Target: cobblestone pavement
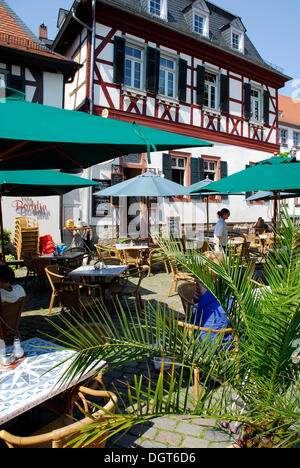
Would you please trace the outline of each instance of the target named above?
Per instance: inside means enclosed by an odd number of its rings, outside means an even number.
[[[216,421],[199,417],[194,417],[174,415],[170,415],[157,418],[142,425],[133,427],[125,434],[108,440],[107,447],[117,447],[168,448],[223,448],[229,445],[230,441],[229,435],[217,427]],[[51,323],[59,320],[60,314],[60,309],[55,301],[52,314],[48,316],[48,308],[50,300],[51,291],[48,283],[33,288],[32,282],[28,282],[27,293],[24,310],[20,322],[20,331],[23,341],[33,336],[39,336],[45,338],[45,333],[53,336],[53,329]],[[141,293],[143,301],[158,301],[179,312],[183,311],[179,295],[174,293],[171,297],[167,296],[170,284],[171,276],[156,270],[151,276],[143,280]],[[151,376],[154,380],[158,377],[158,371],[154,370],[152,359],[147,362],[128,363],[127,366],[106,372],[104,378],[105,387],[109,390],[113,390],[112,384],[120,390],[126,381],[132,382],[134,375],[148,374],[150,368]],[[20,284],[24,283],[25,269],[16,270],[16,275]],[[191,398],[193,394],[192,386],[190,390]]]

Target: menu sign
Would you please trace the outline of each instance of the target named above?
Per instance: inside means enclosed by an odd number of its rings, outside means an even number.
[[[96,193],[111,186],[111,181],[109,180],[102,179],[96,181],[100,184],[97,186],[93,186],[92,189],[92,215],[93,217],[97,217],[106,216],[110,214],[110,196],[99,196],[94,194]]]

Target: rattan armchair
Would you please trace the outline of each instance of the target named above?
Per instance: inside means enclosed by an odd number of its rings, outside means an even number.
[[[169,272],[167,264],[167,259],[163,252],[164,251],[160,248],[150,249],[149,255],[146,259],[146,263],[149,265],[149,269],[148,276],[152,275],[151,274],[151,266],[154,264],[164,264],[165,270],[168,275]]]
[[[0,337],[6,342],[8,336],[13,336],[15,335],[20,336],[19,327],[19,323],[20,319],[23,309],[24,305],[25,297],[22,297],[13,303],[3,302],[1,305],[0,319],[2,319],[0,325]]]
[[[39,256],[37,252],[33,252],[25,251],[27,252],[22,252],[21,256],[24,261],[24,264],[27,269],[27,274],[25,280],[25,287],[26,289],[28,279],[31,278],[33,278],[34,279],[36,275],[33,265],[33,259]]]
[[[82,386],[78,387],[78,399],[74,403],[79,409],[84,418],[75,422],[73,417],[69,415],[62,415],[57,419],[44,427],[30,436],[26,437],[15,436],[4,430],[0,431],[0,438],[6,443],[9,448],[25,447],[38,448],[67,448],[75,446],[81,448],[85,447],[84,443],[78,444],[77,439],[92,423],[103,424],[114,414],[117,403],[117,398],[115,394],[111,392],[100,390],[96,390]],[[93,439],[93,442],[86,448],[104,448],[106,443],[107,432],[104,436]],[[106,400],[105,406],[99,403],[97,407],[94,402],[87,398],[90,396],[96,398],[101,398]],[[99,405],[104,408],[99,410]]]
[[[174,292],[177,292],[178,282],[181,281],[194,281],[194,277],[190,274],[187,273],[183,271],[179,271],[175,258],[171,257],[169,257],[169,263],[172,275],[171,283],[169,289],[168,296],[171,296],[172,290],[174,284]]]
[[[109,309],[111,309],[111,305],[114,299],[125,296],[129,297],[133,295],[136,299],[138,312],[141,312],[142,305],[141,292],[140,293],[142,279],[143,280],[148,272],[148,266],[144,266],[136,269],[134,271],[130,270],[125,271],[121,277],[117,278],[111,282],[109,289],[109,293],[108,302]],[[131,280],[136,280],[137,278],[137,283],[132,282]]]
[[[52,293],[50,301],[48,313],[51,314],[55,298],[55,297],[59,297],[59,294],[57,289],[56,286],[58,283],[62,283],[66,278],[64,274],[61,274],[61,268],[57,265],[49,265],[49,266],[45,268],[45,271],[50,284],[52,289]]]
[[[93,284],[83,283],[68,281],[64,281],[56,284],[56,290],[59,297],[60,305],[63,311],[66,307],[66,309],[78,311],[82,316],[85,309],[95,306],[95,301],[102,299],[102,289],[100,284]],[[88,295],[83,295],[84,288],[87,288],[89,293]],[[91,291],[97,292],[97,296],[95,297],[91,295]]]
[[[129,266],[131,266],[138,267],[142,265],[143,261],[143,251],[142,249],[132,248],[125,248],[127,249],[123,249],[123,263]]]

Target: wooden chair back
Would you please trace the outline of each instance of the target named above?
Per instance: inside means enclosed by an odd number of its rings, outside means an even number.
[[[137,266],[141,264],[142,262],[142,250],[140,249],[133,249],[127,248],[123,250],[124,259],[124,263],[127,265],[133,265]]]
[[[77,257],[70,259],[67,262],[67,267],[70,269],[75,269],[80,267],[81,265],[82,267],[84,256],[86,255],[83,253]]]
[[[65,277],[62,273],[61,275],[61,270],[59,266],[57,265],[48,265],[45,269],[46,274],[53,291],[57,290],[56,289],[56,285],[57,283],[61,283],[64,279]]]
[[[1,304],[0,315],[3,320],[3,323],[1,319],[2,326],[0,328],[0,334],[2,339],[6,342],[6,336],[16,334],[19,336],[19,324],[20,318],[23,310],[25,298],[24,296],[13,303],[4,302]]]
[[[122,264],[122,260],[120,258],[107,256],[103,256],[100,261],[101,261],[108,265],[120,265]]]
[[[9,448],[21,447],[44,448],[66,448],[74,446],[76,443],[71,442],[81,435],[84,430],[93,423],[103,424],[114,414],[117,403],[117,396],[111,392],[93,389],[82,386],[78,387],[78,399],[75,403],[81,411],[81,413],[87,415],[82,419],[75,422],[72,416],[64,415],[38,432],[38,434],[26,437],[15,436],[4,430],[0,431],[0,438],[5,441]],[[92,444],[87,446],[89,448],[104,448],[106,443],[105,439],[107,433],[102,437],[94,440]],[[103,398],[108,402],[103,407],[100,411],[92,401],[87,398],[87,396]],[[79,447],[83,448],[84,444]]]
[[[34,257],[32,260],[32,266],[35,273],[38,278],[45,278],[46,276],[45,268],[48,266],[49,266],[50,261],[49,258],[41,256],[37,256],[39,257]]]
[[[196,283],[191,281],[187,281],[178,285],[178,289],[177,290],[182,303],[183,308],[186,315],[190,314],[191,307],[195,306],[194,302],[193,301],[195,291],[195,287]]]

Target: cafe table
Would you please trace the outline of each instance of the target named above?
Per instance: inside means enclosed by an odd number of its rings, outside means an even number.
[[[66,264],[71,260],[73,260],[83,255],[83,252],[79,252],[73,251],[75,252],[70,252],[66,251],[61,254],[57,254],[53,253],[49,254],[44,254],[43,253],[42,258],[49,258],[50,262],[61,263]]]
[[[77,354],[74,351],[65,349],[55,344],[36,337],[25,341],[21,343],[25,353],[25,358],[14,368],[9,368],[0,367],[0,426],[27,411],[50,399],[55,396],[92,376],[106,365],[105,361],[100,361],[89,367],[85,373],[76,378],[70,379],[61,379],[72,362],[72,358]],[[6,352],[11,352],[13,347],[8,347]]]
[[[69,276],[80,278],[90,278],[91,281],[104,278],[116,277],[121,275],[128,267],[127,265],[106,265],[102,267],[98,267],[94,265],[84,265],[75,269],[68,273]]]

